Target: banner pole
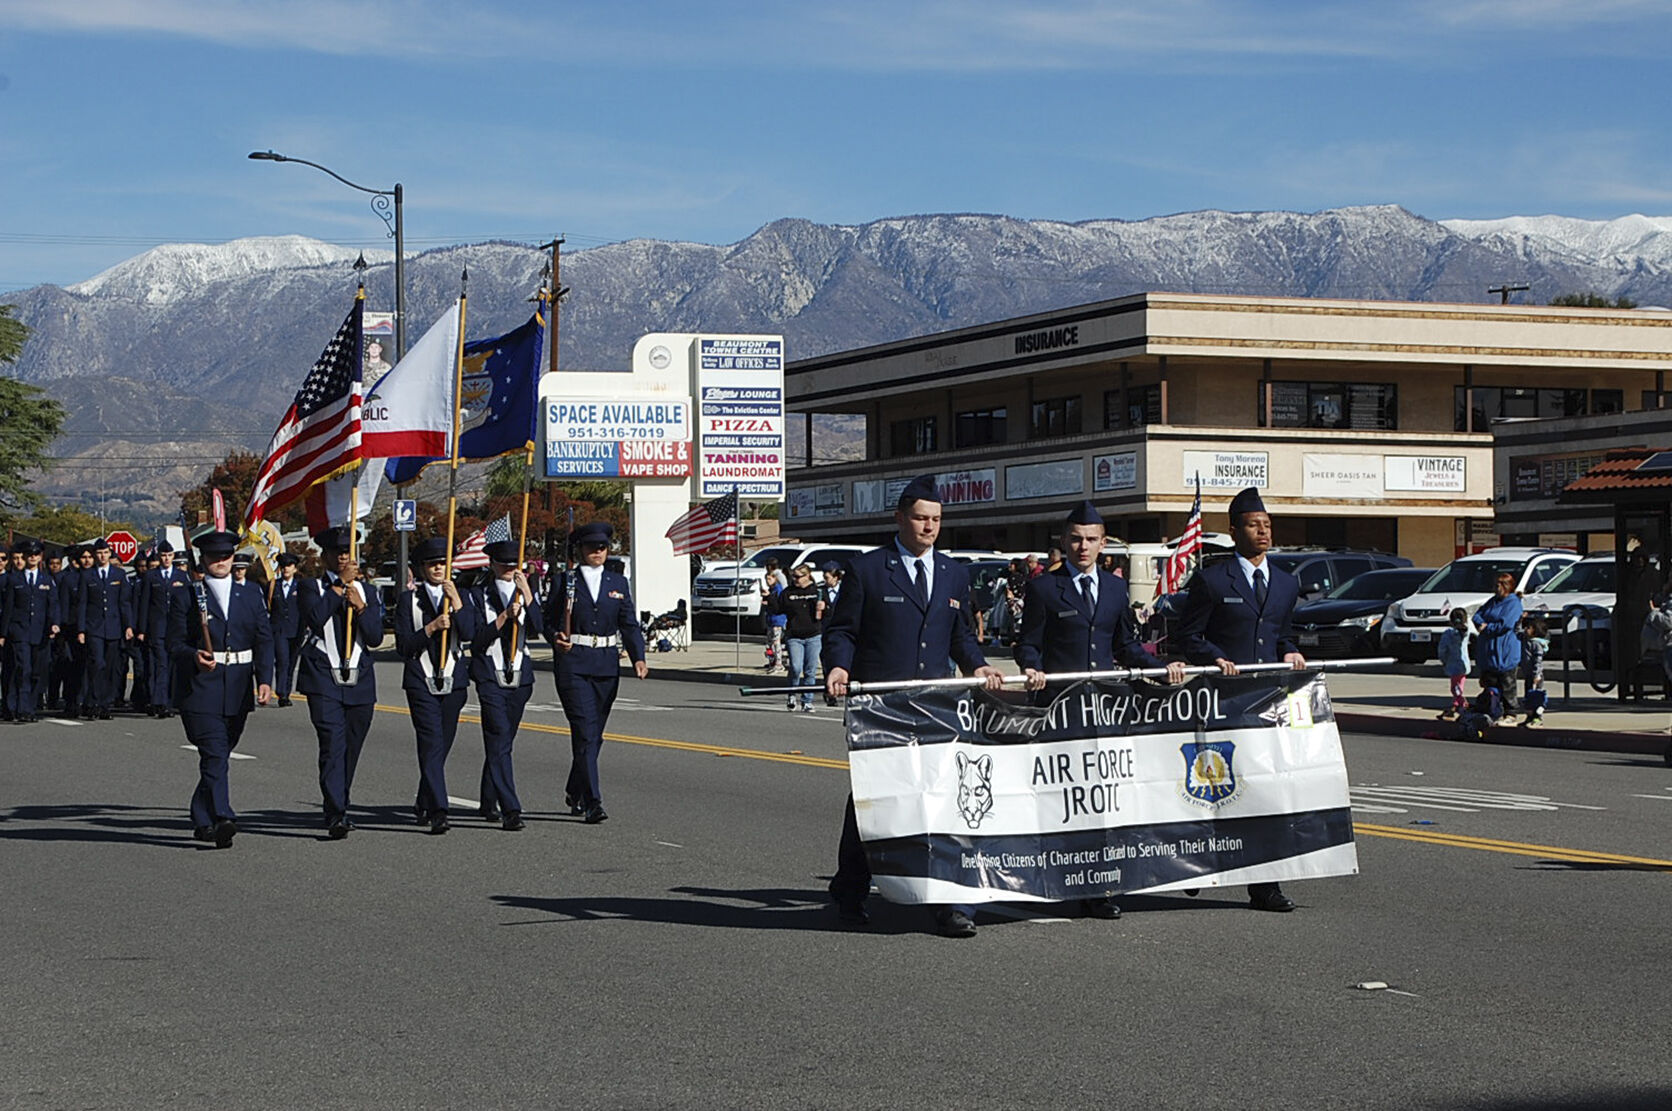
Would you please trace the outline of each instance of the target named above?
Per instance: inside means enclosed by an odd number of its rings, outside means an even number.
[[[527,527],[533,476],[533,469],[535,445],[533,440],[528,440],[525,449],[525,464],[520,522],[517,536],[518,568],[519,572],[523,571],[526,552]],[[521,623],[514,625],[508,660],[515,660],[518,647]],[[546,290],[542,289],[538,295],[542,308],[546,303]],[[508,675],[511,664],[507,662]],[[538,385],[536,381],[535,388],[538,393]]]
[[[732,599],[734,607],[734,668],[741,671],[741,600],[737,589],[743,557],[743,541],[741,527],[741,502],[736,499],[738,484],[734,484],[734,542],[737,552],[737,557],[734,563],[734,581],[732,587]],[[765,617],[763,609],[763,622]]]
[[[456,491],[459,460],[460,410],[468,280],[468,269],[461,274],[461,294],[459,300],[458,334],[455,356],[455,378],[452,402],[452,418],[448,506],[448,517],[445,582],[452,581],[456,515]],[[443,628],[440,644],[440,659],[444,666],[447,659],[450,628]],[[451,613],[450,597],[444,593],[442,601],[442,614]]]
[[[1392,656],[1325,661],[1310,661],[1300,670],[1287,663],[1270,663],[1239,665],[1238,675],[1284,672],[1296,670],[1308,672],[1362,670],[1393,665]],[[983,687],[987,680],[974,677],[948,677],[940,679],[848,683],[849,694],[857,694],[942,687],[953,689]],[[1044,675],[1048,684],[1100,679],[1120,680],[1163,677],[1167,674],[1165,667],[1058,673]],[[739,687],[740,694],[746,696],[824,691],[824,686],[775,686],[771,687]],[[1185,674],[1191,676],[1222,673],[1217,665],[1186,667]],[[1022,686],[1028,681],[1025,675],[1007,675],[1000,680],[1004,687]]]

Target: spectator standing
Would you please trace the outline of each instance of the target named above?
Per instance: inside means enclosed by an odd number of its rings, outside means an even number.
[[[1494,597],[1479,607],[1473,618],[1473,624],[1479,635],[1477,646],[1481,686],[1499,688],[1506,715],[1518,709],[1515,697],[1516,675],[1521,659],[1521,646],[1517,633],[1522,616],[1522,602],[1515,592],[1515,577],[1508,573],[1502,573],[1497,577]]]
[[[1531,616],[1523,619],[1520,630],[1521,646],[1521,661],[1520,672],[1524,687],[1524,703],[1526,716],[1521,725],[1531,727],[1541,725],[1547,698],[1544,688],[1544,662],[1549,648],[1548,627],[1543,617]]]
[[[814,713],[814,693],[810,688],[816,684],[821,644],[821,631],[825,608],[820,588],[814,585],[811,566],[804,563],[792,569],[790,585],[776,595],[776,608],[785,621],[785,637],[790,685],[808,687],[798,696],[802,713]],[[796,710],[798,699],[794,693],[787,697],[786,708],[792,711]]]
[[[1471,665],[1468,650],[1468,613],[1463,607],[1457,607],[1450,612],[1450,624],[1441,637],[1438,647],[1438,654],[1442,669],[1449,682],[1451,705],[1438,716],[1445,721],[1454,719],[1467,709],[1468,703],[1465,691],[1465,684]]]

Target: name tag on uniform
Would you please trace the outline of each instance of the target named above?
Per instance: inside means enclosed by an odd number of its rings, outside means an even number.
[[[619,600],[623,599],[624,594],[618,591],[608,591],[608,597],[612,599]]]
[[[1223,604],[1243,604],[1243,599],[1239,596],[1228,596],[1223,598]]]
[[[44,591],[52,589],[52,585],[45,583],[37,583],[37,589]]]
[[[883,596],[882,601],[886,603],[903,603],[905,600],[903,596]]]
[[[949,599],[949,603],[952,609],[957,609],[961,608],[960,603],[957,599]]]
[[[1055,614],[1059,618],[1069,618],[1075,616],[1079,611],[1071,609],[1070,610],[1060,611]]]

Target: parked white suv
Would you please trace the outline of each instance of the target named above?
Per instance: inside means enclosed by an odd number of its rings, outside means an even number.
[[[1498,575],[1506,572],[1516,577],[1516,592],[1524,593],[1537,590],[1580,557],[1570,550],[1500,547],[1456,559],[1435,573],[1415,594],[1391,605],[1381,625],[1380,641],[1382,650],[1404,663],[1415,663],[1435,658],[1439,638],[1449,624],[1451,611],[1461,607],[1470,615],[1493,595]]]
[[[816,570],[829,561],[845,562],[854,556],[868,550],[869,546],[834,544],[779,544],[760,549],[741,562],[723,561],[709,564],[693,581],[691,607],[694,633],[713,627],[731,628],[740,618],[743,630],[755,633],[764,632],[761,601],[761,586],[766,575],[765,566],[769,559],[775,559],[787,585],[789,569],[803,563],[811,563]]]
[[[1573,659],[1589,659],[1593,666],[1604,669],[1612,667],[1612,613],[1617,601],[1616,555],[1611,551],[1590,554],[1566,568],[1537,591],[1528,593],[1523,599],[1524,615],[1543,617],[1547,623],[1551,655],[1560,658],[1564,649],[1563,639],[1569,636],[1576,638],[1573,644],[1565,646]],[[1589,633],[1589,646],[1584,641],[1583,633]]]

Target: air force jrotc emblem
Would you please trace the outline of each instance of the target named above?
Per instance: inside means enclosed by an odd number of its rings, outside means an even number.
[[[1180,749],[1186,765],[1184,784],[1185,797],[1204,805],[1219,805],[1229,801],[1238,793],[1239,787],[1233,768],[1235,744],[1229,741],[1185,743]]]
[[[971,829],[978,828],[993,805],[991,781],[992,757],[986,753],[973,761],[963,751],[956,754],[959,778],[957,799],[961,815]]]

